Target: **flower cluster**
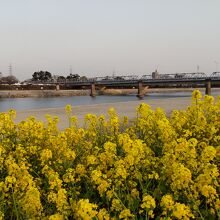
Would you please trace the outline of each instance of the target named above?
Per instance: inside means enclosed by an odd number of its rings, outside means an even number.
[[[78,127],[77,118],[72,116],[72,107],[67,105],[66,110],[69,121],[69,127],[62,131],[58,129],[58,118],[46,115],[47,122],[43,123],[31,117],[17,124],[13,121],[17,112],[0,113],[0,219],[34,219],[53,220],[76,219],[96,219],[100,220],[119,219],[220,219],[220,179],[219,175],[220,163],[220,99],[215,101],[211,96],[202,96],[199,91],[195,90],[192,95],[192,104],[184,110],[174,110],[168,118],[162,109],[153,110],[146,104],[142,103],[137,108],[137,117],[130,120],[126,117],[120,118],[115,110],[111,108],[108,113],[108,117],[89,114],[85,116],[84,127]]]

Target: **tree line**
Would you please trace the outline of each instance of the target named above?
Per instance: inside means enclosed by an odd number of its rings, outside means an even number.
[[[66,77],[61,75],[54,77],[50,72],[46,71],[38,71],[33,73],[31,81],[38,82],[44,81],[45,82],[50,81],[54,81],[61,82],[66,80],[77,81],[82,80],[86,81],[87,79],[87,77],[78,75],[79,74],[70,74],[67,76]]]
[[[77,74],[70,74],[67,76],[66,77],[61,75],[55,76],[53,76],[50,72],[46,71],[37,71],[32,74],[32,78],[23,82],[25,82],[29,81],[30,82],[63,82],[67,80],[72,81],[86,81],[88,80],[86,76],[81,76]],[[2,76],[1,72],[0,74],[0,84],[14,84],[19,82],[19,81],[14,75]]]
[[[4,76],[0,77],[0,84],[13,84],[18,83],[18,79],[14,76],[12,75],[8,75],[10,76]]]

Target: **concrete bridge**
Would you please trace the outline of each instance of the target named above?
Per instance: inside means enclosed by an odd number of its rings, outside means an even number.
[[[211,87],[214,86],[220,85],[220,77],[201,77],[199,78],[172,78],[150,79],[136,79],[128,80],[124,79],[114,80],[99,80],[77,81],[69,81],[61,82],[57,83],[57,89],[59,89],[59,85],[64,85],[68,87],[81,88],[86,88],[90,87],[90,95],[92,96],[96,96],[96,88],[103,89],[103,91],[106,87],[115,88],[138,88],[138,92],[137,96],[140,98],[144,98],[143,97],[146,92],[148,87],[168,87],[172,86],[176,88],[185,86],[204,87],[206,88],[206,93],[207,95],[211,95]]]
[[[151,87],[160,87],[164,88],[169,87],[173,87],[177,88],[184,87],[194,87],[198,88],[205,87],[206,89],[206,94],[211,95],[211,87],[220,87],[220,72],[214,72],[208,76],[204,72],[188,73],[164,74],[160,74],[156,71],[151,74],[141,76],[141,77],[133,75],[129,76],[115,76],[97,77],[89,79],[83,80],[73,80],[67,79],[59,81],[41,82],[34,82],[36,83],[51,84],[56,85],[57,90],[62,86],[70,88],[79,88],[83,89],[86,88],[90,88],[90,96],[96,96],[96,89],[103,90],[106,88],[137,88],[138,92],[137,97],[142,98],[147,91],[147,88]]]

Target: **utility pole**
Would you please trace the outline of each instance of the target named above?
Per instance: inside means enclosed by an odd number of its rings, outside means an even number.
[[[10,77],[11,75],[12,77],[12,64],[10,63],[8,67]]]

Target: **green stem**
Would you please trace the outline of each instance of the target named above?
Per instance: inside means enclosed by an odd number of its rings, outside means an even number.
[[[17,220],[21,219],[19,217],[19,214],[17,208],[16,201],[15,200],[13,188],[12,187],[12,192],[13,204],[15,208],[15,211],[17,219]]]

